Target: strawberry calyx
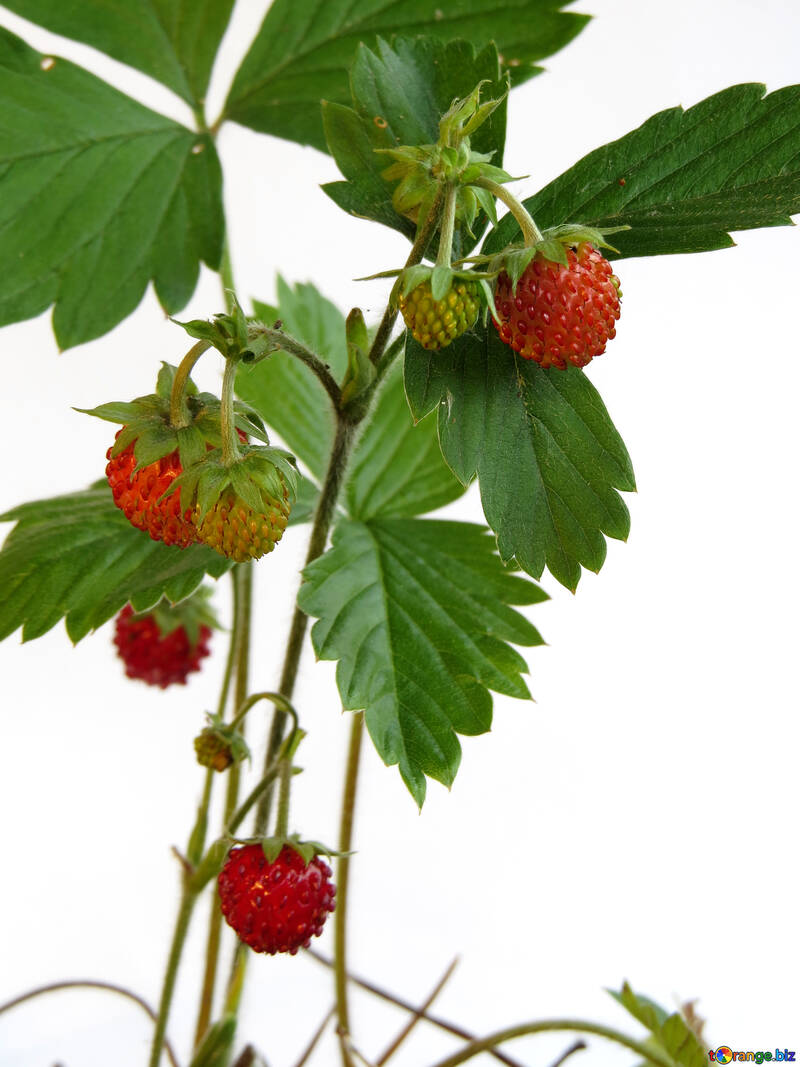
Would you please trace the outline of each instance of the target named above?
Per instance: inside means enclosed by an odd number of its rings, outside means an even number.
[[[216,314],[209,320],[193,320],[182,322],[176,319],[171,319],[175,324],[180,326],[192,337],[200,341],[205,341],[219,352],[227,359],[241,360],[246,363],[251,363],[276,350],[276,345],[272,339],[265,336],[259,323],[249,321],[234,294],[228,290],[231,306],[230,312]]]
[[[131,622],[150,617],[156,622],[162,637],[167,637],[176,630],[182,627],[186,633],[192,648],[198,644],[203,626],[210,630],[220,629],[220,624],[210,602],[212,593],[208,586],[200,586],[192,595],[173,604],[165,596],[153,607],[148,610],[130,615]]]
[[[185,399],[190,418],[190,424],[178,427],[172,425],[170,399],[177,368],[164,361],[159,373],[155,393],[145,395],[128,402],[112,402],[90,409],[75,409],[81,412],[123,426],[111,449],[110,458],[116,458],[132,445],[138,471],[175,452],[179,454],[181,466],[185,470],[203,458],[209,448],[219,448],[222,442],[220,399],[209,392],[200,392],[190,378],[185,384]],[[241,401],[235,401],[235,427],[243,433],[269,445],[269,440],[261,418],[253,408]]]
[[[231,464],[224,464],[221,447],[207,452],[204,458],[187,469],[170,485],[164,496],[180,491],[181,508],[193,508],[197,521],[202,521],[227,491],[231,490],[256,512],[262,507],[264,495],[276,499],[287,499],[290,503],[296,498],[298,473],[293,455],[280,448],[252,445],[246,445],[240,448],[239,457]]]
[[[220,773],[234,764],[250,758],[250,750],[243,736],[233,723],[225,723],[221,715],[217,714],[207,713],[206,718],[208,724],[193,741],[198,763]]]
[[[303,860],[306,865],[319,855],[330,857],[352,856],[352,852],[343,852],[330,848],[320,841],[303,839],[297,834],[278,833],[268,837],[236,838],[229,838],[230,844],[244,846],[256,844],[260,845],[268,863],[274,863],[285,847],[297,853]]]

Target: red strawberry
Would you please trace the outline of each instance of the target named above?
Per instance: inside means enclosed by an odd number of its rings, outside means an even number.
[[[568,362],[583,368],[594,357],[605,351],[607,341],[615,336],[615,322],[620,316],[619,284],[608,261],[591,245],[585,242],[566,250],[568,265],[563,265],[537,254],[522,273],[515,291],[507,273],[501,273],[497,283],[495,302],[499,318],[495,323],[502,340],[513,348],[522,358],[534,360],[545,368],[552,366],[564,370]]]
[[[133,610],[128,604],[116,619],[114,642],[125,665],[127,677],[165,688],[172,684],[185,684],[188,674],[200,670],[200,660],[209,654],[208,642],[211,635],[211,628],[204,624],[199,625],[194,642],[183,625],[179,625],[164,633],[153,612],[135,616]]]
[[[112,458],[110,448],[107,453],[106,474],[113,493],[114,501],[134,526],[149,533],[152,539],[184,548],[197,541],[197,532],[191,520],[191,510],[181,514],[180,494],[176,492],[161,500],[161,496],[183,471],[177,450],[137,471],[133,443],[116,456]]]
[[[260,843],[232,849],[218,878],[218,888],[222,913],[239,938],[256,951],[271,954],[286,952],[294,955],[300,947],[308,947],[311,937],[320,934],[329,913],[334,910],[335,887],[330,881],[331,871],[328,865],[317,856],[306,863],[297,851],[286,844],[272,864],[268,862]]]

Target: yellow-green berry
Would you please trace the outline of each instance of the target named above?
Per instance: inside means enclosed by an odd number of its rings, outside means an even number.
[[[426,349],[438,350],[447,346],[460,336],[475,323],[480,308],[479,283],[456,278],[451,287],[441,300],[434,301],[430,281],[425,281],[412,290],[409,294],[398,298],[398,304],[406,324],[416,341]]]

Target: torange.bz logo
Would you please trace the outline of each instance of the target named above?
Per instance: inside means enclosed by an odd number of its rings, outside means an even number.
[[[727,1065],[735,1061],[739,1062],[750,1061],[758,1065],[768,1062],[795,1063],[795,1052],[787,1049],[775,1049],[774,1053],[770,1051],[735,1051],[727,1046],[721,1046],[715,1050],[708,1050],[709,1061]]]

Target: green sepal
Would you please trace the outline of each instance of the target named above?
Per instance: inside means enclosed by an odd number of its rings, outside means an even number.
[[[192,595],[174,604],[164,597],[149,611],[133,616],[134,619],[139,618],[152,617],[158,626],[161,636],[165,637],[179,628],[183,627],[193,648],[199,641],[201,627],[206,626],[212,629],[221,629],[220,624],[210,604],[211,592],[210,587],[202,585]]]
[[[354,415],[358,413],[356,409],[365,392],[372,386],[376,376],[376,369],[369,357],[370,339],[361,309],[351,309],[346,321],[347,356],[348,362],[342,384],[341,402],[342,410]]]
[[[206,713],[207,726],[201,731],[200,737],[211,734],[217,740],[226,747],[230,756],[230,766],[251,758],[251,752],[243,735],[238,728],[231,723],[226,723],[221,715],[216,713]]]
[[[210,320],[192,320],[185,322],[173,318],[171,321],[180,326],[193,338],[206,341],[226,358],[242,359],[245,363],[249,363],[275,350],[275,345],[263,335],[258,323],[249,322],[234,293],[228,291],[231,301],[231,311],[214,315]]]
[[[341,852],[330,848],[318,841],[308,841],[301,839],[298,834],[272,836],[268,838],[258,839],[268,863],[273,864],[285,846],[288,847],[300,855],[306,865],[318,855],[323,855],[331,857],[339,857],[353,854],[349,852]]]
[[[298,473],[294,457],[284,450],[273,447],[242,445],[239,459],[227,467],[223,462],[221,449],[215,449],[207,453],[203,460],[186,470],[173,481],[163,496],[179,490],[182,511],[197,506],[200,521],[216,503],[224,491],[229,487],[257,512],[263,507],[261,492],[275,499],[282,499],[285,485],[292,501],[296,498]]]
[[[237,1017],[233,1014],[227,1014],[209,1028],[190,1062],[189,1067],[227,1067],[237,1028]]]

